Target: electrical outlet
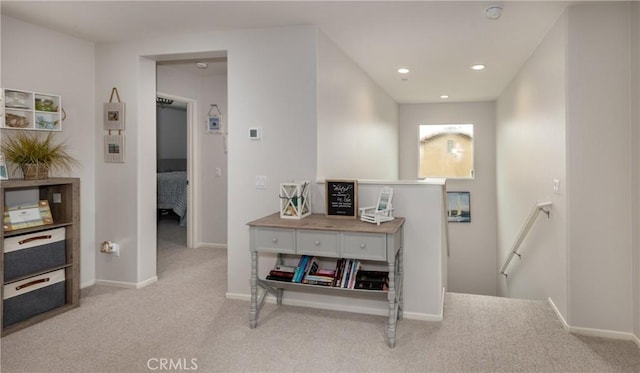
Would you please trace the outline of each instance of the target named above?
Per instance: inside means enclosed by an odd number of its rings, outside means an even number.
[[[265,176],[256,176],[256,189],[266,189],[267,177]]]
[[[53,193],[52,200],[53,198],[53,203],[62,203],[61,197],[61,193]]]

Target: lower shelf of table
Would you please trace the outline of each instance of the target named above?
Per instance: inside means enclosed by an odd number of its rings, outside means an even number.
[[[259,279],[259,285],[266,286],[278,289],[295,291],[320,293],[330,295],[330,294],[337,295],[347,295],[351,297],[375,298],[382,299],[388,299],[390,292],[386,290],[373,290],[351,289],[318,285],[314,285],[299,283],[261,279]]]

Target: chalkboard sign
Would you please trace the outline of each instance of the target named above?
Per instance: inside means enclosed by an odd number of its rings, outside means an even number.
[[[326,188],[326,213],[328,217],[357,218],[357,180],[325,180]]]

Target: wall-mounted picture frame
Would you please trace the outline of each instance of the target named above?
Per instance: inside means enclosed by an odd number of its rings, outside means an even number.
[[[447,212],[448,222],[456,222],[469,223],[471,222],[470,199],[470,192],[447,192]]]
[[[326,208],[326,216],[330,218],[339,218],[356,219],[358,211],[357,202],[358,187],[357,180],[331,180],[327,179],[325,182]]]
[[[107,163],[125,163],[124,153],[125,149],[124,145],[125,145],[124,135],[104,135],[104,161]]]
[[[216,115],[208,117],[208,121],[207,132],[217,132],[221,130],[221,117]]]
[[[125,130],[125,103],[121,102],[110,102],[108,103],[104,103],[104,130]]]
[[[5,163],[4,159],[0,158],[0,180],[7,180],[9,179],[7,169],[6,163]]]

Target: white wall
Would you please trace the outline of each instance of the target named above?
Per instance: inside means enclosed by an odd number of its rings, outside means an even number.
[[[228,125],[227,92],[227,74],[202,77],[179,70],[169,66],[157,66],[157,88],[159,92],[168,93],[195,100],[198,112],[198,121],[196,128],[199,153],[199,164],[200,205],[207,208],[200,208],[199,213],[196,246],[214,246],[227,245],[227,184],[228,180],[227,155],[225,151],[225,138],[220,133],[206,133],[206,126],[209,109],[211,104],[215,103],[223,114],[223,126]],[[221,176],[216,176],[216,168],[220,168]]]
[[[147,154],[155,154],[155,145],[144,141],[155,134],[155,78],[155,64],[150,59],[157,55],[227,50],[228,54],[228,122],[229,136],[228,171],[229,185],[233,186],[228,198],[228,268],[228,292],[249,294],[248,280],[250,264],[247,222],[278,209],[278,183],[292,179],[312,179],[316,173],[316,140],[314,135],[316,131],[316,31],[314,27],[273,28],[274,29],[181,35],[141,40],[123,44],[97,45],[96,89],[98,102],[102,102],[101,92],[109,92],[112,86],[116,85],[127,104],[127,123],[134,124],[127,128],[127,151],[129,155],[125,164],[98,166],[98,183],[105,188],[99,190],[97,204],[104,212],[99,218],[98,234],[122,243],[120,258],[97,258],[100,275],[108,279],[139,284],[153,279],[155,272],[155,194],[149,184],[155,180],[153,159]],[[253,141],[248,138],[248,129],[255,126],[263,127],[262,141]],[[267,188],[258,190],[254,187],[257,174],[267,176]],[[120,195],[120,199],[109,198],[114,188]]]
[[[227,75],[218,74],[204,78],[201,82],[201,88],[203,104],[199,105],[202,120],[200,125],[201,143],[200,181],[203,187],[200,197],[202,205],[210,207],[201,209],[200,232],[200,246],[223,246],[227,244],[227,221],[228,171],[226,147],[226,137],[219,133],[205,133],[205,124],[211,104],[217,104],[222,114],[222,121],[223,131],[228,131],[227,126],[229,125],[227,97]],[[216,168],[220,168],[220,177],[216,172]]]
[[[471,195],[471,223],[452,223],[448,225],[449,233],[450,256],[448,260],[448,291],[489,295],[496,295],[496,216],[495,131],[495,102],[479,102],[473,103],[421,104],[400,104],[400,179],[417,180],[419,149],[419,124],[441,124],[470,123],[474,124],[474,159],[475,179],[448,179],[446,189],[450,191],[469,191]]]
[[[177,108],[156,106],[157,128],[157,159],[187,159],[187,114],[185,109]]]
[[[81,166],[74,169],[70,175],[54,175],[79,177],[81,181],[80,187],[81,199],[81,269],[81,285],[86,286],[92,284],[95,278],[95,254],[98,249],[95,237],[95,223],[94,216],[99,212],[95,204],[95,171],[96,155],[102,157],[102,143],[96,152],[93,140],[97,129],[103,122],[95,122],[94,115],[96,109],[93,96],[95,90],[94,79],[94,44],[89,42],[65,35],[8,17],[2,16],[1,26],[2,74],[2,87],[58,94],[62,96],[63,107],[68,117],[63,123],[63,131],[56,134],[56,138],[67,143],[73,156],[80,161]]]
[[[322,32],[318,32],[318,68],[317,72],[318,96],[318,129],[317,133],[318,153],[318,179],[337,178],[392,180],[398,180],[398,104],[384,91],[357,65]]]
[[[507,270],[508,278],[497,274],[499,295],[512,297],[545,300],[550,297],[564,316],[567,311],[567,305],[566,202],[566,186],[565,123],[566,119],[565,104],[565,69],[566,21],[563,15],[556,23],[523,67],[505,89],[497,101],[497,151],[498,239],[498,265],[502,266],[509,253],[514,242],[535,202],[553,202],[550,220],[542,213],[519,250],[523,259],[515,257]],[[554,177],[560,180],[560,194],[554,194],[552,189]]]
[[[567,27],[567,194],[569,277],[569,322],[572,326],[628,332],[632,331],[632,232],[637,229],[637,209],[629,202],[637,199],[638,190],[632,187],[639,171],[631,168],[633,154],[638,146],[637,129],[638,123],[631,123],[631,110],[638,107],[629,93],[632,75],[630,48],[631,35],[630,2],[580,4],[568,8]]]

